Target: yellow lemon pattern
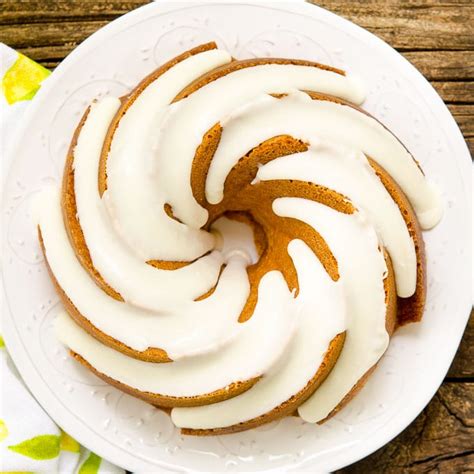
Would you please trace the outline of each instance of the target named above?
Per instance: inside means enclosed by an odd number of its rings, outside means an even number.
[[[4,76],[1,84],[3,93],[7,101],[10,105],[22,100],[30,100],[35,94],[39,88],[42,81],[49,76],[50,71],[21,54],[18,54],[18,58],[7,71]]]
[[[4,349],[5,347],[5,343],[3,338],[1,334],[0,337],[0,349]]]
[[[64,431],[61,431],[60,440],[60,450],[65,451],[67,451],[75,453],[79,453],[80,449],[80,446],[78,442]]]
[[[2,442],[8,435],[8,429],[4,421],[5,420],[0,419],[0,442]]]
[[[0,474],[35,474],[29,471],[0,471]]]

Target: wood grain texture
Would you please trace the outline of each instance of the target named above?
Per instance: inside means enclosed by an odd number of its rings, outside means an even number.
[[[316,3],[356,23],[374,33],[397,49],[429,80],[445,101],[461,129],[473,154],[474,147],[474,3],[470,0],[385,0],[354,2],[339,0],[323,0]],[[430,404],[403,433],[383,448],[367,458],[339,472],[344,473],[453,473],[474,472],[474,319],[472,315],[456,357],[443,384]],[[0,40],[22,52],[47,67],[53,68],[82,41],[99,28],[117,17],[147,2],[141,1],[36,1],[0,1]]]
[[[310,1],[324,7],[347,18],[377,35],[395,48],[401,50],[474,50],[474,37],[472,33],[472,20],[474,16],[474,3],[469,0],[455,0],[451,1],[435,0],[396,0],[352,2],[345,2],[338,0]]]
[[[367,458],[339,472],[349,474],[382,473],[386,474],[445,473],[453,474],[474,471],[474,445],[473,441],[474,419],[474,383],[457,384],[453,383],[444,383],[427,407],[407,429],[390,443]]]
[[[402,52],[402,55],[414,65],[428,80],[435,81],[439,81],[474,80],[474,51],[455,51],[437,50],[435,51],[416,51]]]
[[[474,312],[471,312],[471,316],[462,339],[461,343],[455,358],[450,368],[447,376],[447,380],[461,382],[470,380],[474,382]]]

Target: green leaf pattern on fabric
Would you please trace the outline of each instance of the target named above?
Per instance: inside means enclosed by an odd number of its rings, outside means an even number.
[[[8,446],[8,449],[12,451],[35,460],[46,460],[55,458],[59,455],[60,447],[60,440],[58,435],[40,435],[24,441],[14,446]]]
[[[0,419],[0,442],[1,442],[6,438],[7,438],[9,432],[5,422],[3,421],[5,420]]]
[[[101,463],[102,459],[94,453],[91,452],[89,456],[85,461],[80,468],[78,472],[78,474],[97,474],[99,470]]]

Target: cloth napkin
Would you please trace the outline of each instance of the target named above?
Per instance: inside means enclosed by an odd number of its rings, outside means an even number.
[[[0,322],[0,374],[1,378],[0,409],[0,473],[21,474],[33,473],[90,474],[125,474],[124,470],[115,466],[82,446],[55,424],[26,388],[9,355],[2,336]],[[24,112],[43,82],[49,76],[50,71],[0,42],[0,78],[1,82],[0,105],[0,129],[1,133],[0,150],[2,173],[2,186],[10,163],[6,163],[7,150],[10,143],[10,139]]]

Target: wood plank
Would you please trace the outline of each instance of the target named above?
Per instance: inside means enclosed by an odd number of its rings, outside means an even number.
[[[149,2],[145,0],[125,1],[90,1],[86,2],[74,1],[65,1],[49,0],[47,1],[10,1],[2,2],[2,10],[0,14],[0,25],[15,24],[28,24],[40,22],[45,23],[57,22],[59,21],[64,22],[70,20],[76,21],[81,19],[86,20],[90,19],[111,20],[136,8]]]
[[[474,311],[472,311],[470,319],[455,358],[448,373],[448,380],[453,381],[453,379],[459,379],[459,382],[466,378],[474,379]]]
[[[468,104],[464,105],[456,104],[449,104],[448,107],[453,115],[461,130],[465,138],[474,137],[474,104]]]
[[[474,49],[474,38],[471,27],[474,16],[474,5],[469,0],[457,1],[418,0],[412,1],[390,1],[342,2],[338,0],[320,0],[318,4],[357,23],[373,32],[396,48],[415,50],[426,49],[441,49],[445,50]],[[0,24],[13,25],[60,20],[63,25],[70,19],[74,20],[83,19],[109,20],[146,2],[139,1],[115,2],[87,2],[87,9],[78,2],[63,2],[59,1],[37,2],[6,2],[0,14]]]
[[[453,80],[461,80],[474,79],[474,51],[414,51],[412,52],[406,52],[402,53],[404,57],[410,61],[428,80],[446,81]]]
[[[20,48],[16,48],[18,51],[42,65],[52,70],[76,47],[76,43],[66,43],[66,44],[50,46],[28,46]]]
[[[371,0],[362,2],[342,2],[338,0],[310,0],[344,17],[369,30],[396,48],[413,50],[428,49],[454,50],[465,49],[474,49],[474,36],[472,32],[472,23],[474,16],[474,3],[469,0],[452,1],[434,0],[405,0],[401,1],[391,0],[383,2]]]
[[[1,26],[1,40],[13,48],[18,49],[35,45],[35,47],[47,46],[68,45],[74,47],[85,39],[101,27],[107,24],[108,20],[86,20],[88,21],[77,20],[77,21],[46,23],[33,25],[29,24],[7,25]]]
[[[444,473],[448,474],[474,471],[474,403],[474,383],[445,383],[440,389],[428,406],[407,429],[389,444],[379,450],[369,457],[337,472],[347,474],[383,473],[387,474]]]
[[[467,144],[470,151],[472,157],[474,158],[474,104],[448,104],[448,108],[449,108],[462,132]],[[474,349],[474,335],[472,341],[471,339]]]
[[[471,154],[471,158],[473,158],[474,160],[474,138],[468,138],[466,141]],[[471,362],[472,364],[472,361]]]
[[[474,81],[468,81],[444,82],[432,81],[432,85],[437,91],[445,102],[458,103],[470,104],[474,103]]]

